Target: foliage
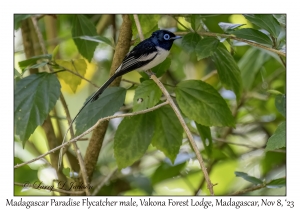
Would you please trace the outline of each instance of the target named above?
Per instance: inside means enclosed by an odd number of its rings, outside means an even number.
[[[284,194],[285,181],[285,157],[276,153],[285,152],[286,142],[286,115],[285,58],[273,52],[285,46],[285,15],[244,15],[249,24],[242,24],[231,19],[231,15],[157,15],[138,15],[145,37],[158,28],[174,28],[184,39],[174,42],[170,55],[164,62],[153,68],[153,72],[159,77],[173,98],[195,139],[210,171],[213,183],[223,183],[214,187],[222,196],[237,191],[241,186],[258,185],[267,189],[264,193],[274,195],[270,191],[279,188],[275,193]],[[107,77],[117,41],[113,39],[121,28],[115,22],[112,28],[109,21],[103,31],[97,30],[103,15],[59,15],[57,37],[67,34],[67,39],[59,39],[59,45],[48,45],[49,52],[21,60],[16,53],[18,65],[14,67],[14,109],[15,143],[21,142],[26,150],[33,145],[40,155],[48,151],[40,148],[50,146],[48,133],[41,133],[39,127],[48,116],[54,117],[51,122],[58,142],[61,142],[68,126],[62,105],[57,102],[62,93],[65,97],[72,116],[76,115],[83,103],[96,89],[90,90],[91,85],[82,79],[90,80],[100,86]],[[183,195],[208,194],[199,165],[194,163],[195,155],[187,142],[184,130],[173,110],[168,104],[152,111],[110,122],[94,172],[94,177],[104,177],[115,168],[123,169],[116,172],[99,191],[97,195],[176,195],[175,191],[165,189],[180,188]],[[107,88],[97,101],[87,104],[76,120],[76,136],[84,132],[95,124],[99,119],[121,113],[131,113],[155,107],[165,101],[160,88],[143,73],[139,74],[135,72],[123,76],[128,82],[122,82],[120,87]],[[68,148],[63,171],[79,172],[78,160],[74,156],[71,148]],[[31,15],[15,15],[15,30],[19,29],[21,23]],[[239,157],[259,150],[264,152],[256,159],[249,157],[242,161]],[[131,15],[133,39],[139,38],[137,28]],[[15,173],[26,173],[31,170],[27,166],[16,169]],[[113,15],[111,21],[123,22],[121,15]],[[82,153],[90,142],[81,142]],[[51,39],[48,33],[43,32],[43,38],[47,41]],[[89,67],[94,63],[98,68],[96,73]],[[251,173],[258,165],[262,173]],[[31,69],[38,69],[40,73],[30,74]],[[280,172],[281,177],[274,177],[274,171]],[[216,172],[222,167],[226,168],[222,174]],[[50,30],[50,26],[44,26],[47,22],[43,23],[44,30]],[[15,194],[21,194],[16,188]],[[18,177],[15,182],[21,182]],[[29,174],[37,173],[33,170]]]

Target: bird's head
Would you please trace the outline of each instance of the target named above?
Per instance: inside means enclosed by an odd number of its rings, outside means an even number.
[[[153,42],[154,42],[161,47],[162,47],[167,50],[171,50],[170,49],[173,43],[176,39],[178,39],[182,38],[181,36],[177,36],[173,33],[167,30],[158,30],[154,32],[153,31],[151,38]]]

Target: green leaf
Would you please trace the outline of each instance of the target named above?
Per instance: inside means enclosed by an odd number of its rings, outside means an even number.
[[[19,71],[14,68],[14,78],[15,82],[19,81],[22,77],[22,76],[19,72]]]
[[[286,123],[285,121],[281,123],[280,123],[274,134],[268,139],[266,148],[265,149],[266,151],[273,150],[281,148],[286,147]]]
[[[71,171],[69,167],[67,168],[63,168],[62,170],[63,174],[67,177],[70,177],[70,171]]]
[[[246,19],[247,19],[252,23],[263,29],[267,30],[270,34],[276,38],[277,38],[280,33],[280,25],[277,20],[272,16],[274,15],[259,14],[255,14],[257,15],[244,15]]]
[[[196,123],[196,126],[199,133],[205,149],[209,157],[210,157],[212,150],[212,139],[210,127],[201,125],[202,124]]]
[[[278,111],[285,117],[286,117],[286,95],[282,94],[281,95],[277,95],[275,99],[275,105]]]
[[[52,56],[51,54],[44,54],[46,55],[41,55],[32,57],[26,60],[21,61],[18,63],[20,68],[21,68],[24,73],[24,70],[28,67],[32,68],[33,67],[31,66],[36,64],[38,60],[43,59],[47,59],[47,61],[51,60]]]
[[[81,39],[77,39],[77,37],[86,36],[97,36],[96,28],[95,27],[91,21],[83,15],[74,15],[74,18],[72,28],[72,37],[75,43],[80,54],[90,62],[93,58],[94,52],[98,44],[99,43],[97,43],[93,41]]]
[[[175,177],[180,175],[180,173],[184,168],[186,166],[186,162],[180,163],[182,164],[174,165],[170,165],[169,163],[165,162],[164,162],[156,169],[151,178],[152,185],[154,185],[158,183],[167,179]]]
[[[199,41],[197,45],[196,44],[195,52],[196,50],[197,59],[200,60],[207,57],[211,56],[213,53],[217,48],[219,44],[220,43],[218,39],[212,37],[208,37]]]
[[[16,84],[14,96],[14,122],[15,130],[16,134],[20,136],[21,141],[23,141],[23,145],[34,131],[38,125],[41,125],[47,117],[49,113],[56,103],[61,93],[60,90],[61,87],[56,75],[52,74],[44,73],[38,74],[33,74],[18,81]]]
[[[241,72],[241,76],[243,85],[246,90],[250,90],[254,81],[255,77],[258,72],[263,66],[266,61],[270,58],[269,54],[259,49],[255,48],[249,48],[247,51],[239,61],[238,66]]]
[[[29,165],[24,165],[24,166],[14,169],[14,182],[24,183],[28,183],[33,184],[33,183],[38,181],[38,171],[31,168],[30,167]],[[15,186],[14,196],[15,195],[19,195],[20,191],[22,195],[22,189],[25,187],[19,186]],[[24,162],[23,161],[16,157],[14,157],[14,165],[20,164]]]
[[[52,60],[55,60],[57,55],[59,51],[59,45],[57,45],[54,49],[52,53]]]
[[[153,114],[151,113],[140,114],[142,115],[136,115],[129,118],[124,118],[120,124],[115,134],[114,145],[114,154],[119,169],[124,168],[131,165],[142,157],[146,151],[151,142],[154,130],[153,118]]]
[[[276,95],[281,95],[284,94],[280,92],[280,91],[272,89],[266,91],[268,92],[268,93]]]
[[[31,16],[33,15],[27,14],[14,14],[14,30],[16,30],[20,27],[21,21],[26,19],[30,17]]]
[[[247,173],[235,171],[236,172],[234,172],[237,177],[240,177],[246,180],[247,181],[248,181],[254,184],[263,184],[263,181],[255,177],[251,176],[250,177]]]
[[[47,66],[48,61],[42,61],[44,62],[37,63],[33,65],[26,68],[25,70],[33,69],[45,66],[46,64]]]
[[[187,80],[179,83],[175,90],[176,94],[176,98],[179,106],[182,111],[186,116],[200,124],[207,126],[234,126],[235,124],[234,119],[228,106],[224,99],[221,96],[212,86],[204,82],[196,80]]]
[[[229,32],[235,31],[233,30],[241,26],[246,25],[244,24],[237,24],[222,22],[218,23],[218,24],[222,30],[226,33],[231,33]]]
[[[273,44],[272,40],[265,34],[260,31],[259,31],[255,29],[249,28],[245,28],[231,32],[233,34],[237,37],[249,40],[254,41],[258,43],[265,44],[269,46],[272,46]]]
[[[201,28],[201,20],[202,16],[198,14],[192,14],[191,17],[191,25],[192,29],[196,32]]]
[[[240,97],[242,90],[242,85],[241,74],[239,69],[234,59],[231,54],[227,51],[224,45],[219,44],[219,45],[215,52],[214,52],[212,57],[218,72],[221,82],[226,89],[228,89],[233,90],[236,95],[238,101]]]
[[[74,60],[70,60],[72,61],[64,60],[57,60],[55,61],[58,65],[83,76],[85,75],[87,67],[86,61],[83,59],[78,59]],[[81,78],[76,75],[71,73],[68,71],[58,72],[58,77],[64,80],[66,84],[68,84],[73,92],[75,93],[77,89],[77,87],[81,84],[82,80]]]
[[[99,36],[99,35],[97,36],[81,36],[78,38],[85,40],[91,41],[99,43],[103,43],[103,42],[109,45],[114,48],[114,46],[111,41],[112,40],[110,40],[107,38],[103,36]]]
[[[152,69],[152,70],[158,78],[162,76],[169,68],[171,64],[171,60],[170,58],[166,58],[163,62],[153,68]],[[149,77],[148,75],[147,79]]]
[[[188,52],[191,53],[189,52],[194,52],[197,45],[201,38],[199,35],[200,34],[194,33],[190,33],[186,34],[183,38],[181,44],[182,42],[182,48]]]
[[[183,129],[178,119],[173,110],[173,109],[168,106],[165,106],[153,111],[154,117],[155,115],[154,122],[154,127],[155,125],[154,133],[152,139],[152,145],[156,147],[158,149],[164,152],[165,155],[174,163],[175,160],[180,148],[182,141]]]
[[[133,110],[134,112],[147,109],[152,107],[156,105],[159,101],[162,94],[161,90],[153,80],[147,80],[143,82],[138,86],[135,92],[135,95],[133,101]]]
[[[286,178],[278,178],[280,179],[276,179],[269,182],[266,186],[268,188],[278,188],[285,187],[286,185]]]
[[[142,27],[145,38],[148,38],[154,31],[158,29],[158,22],[161,16],[162,15],[154,14],[142,14],[138,15],[138,16],[140,24]],[[138,35],[138,31],[136,25],[137,24],[132,24],[132,33],[134,37],[139,37]],[[134,21],[133,15],[129,15],[133,23]]]
[[[89,128],[93,126],[99,119],[109,116],[113,115],[122,106],[124,102],[126,93],[126,89],[119,87],[109,87],[104,91],[96,101],[92,102],[89,103],[82,111],[78,116],[76,120],[76,135],[79,135]]]
[[[285,27],[286,25],[286,14],[274,14],[273,16],[275,17],[277,21]]]

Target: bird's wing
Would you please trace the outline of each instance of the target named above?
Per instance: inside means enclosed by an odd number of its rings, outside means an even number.
[[[138,45],[129,52],[124,59],[122,63],[115,72],[119,76],[129,72],[133,70],[139,69],[141,67],[147,64],[151,61],[156,57],[158,53],[154,43],[147,41],[149,42],[145,42]],[[145,53],[141,55],[141,52],[147,52]]]

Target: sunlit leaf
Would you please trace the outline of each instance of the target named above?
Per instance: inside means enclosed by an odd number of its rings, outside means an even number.
[[[278,95],[277,95],[275,99],[275,105],[278,111],[285,117],[286,117],[286,95],[282,94]]]
[[[281,123],[280,123],[274,134],[268,139],[266,148],[265,149],[266,151],[278,149],[285,147],[286,147],[286,123],[285,121]]]
[[[89,103],[82,111],[78,116],[78,117],[75,122],[76,122],[76,135],[78,135],[82,133],[86,130],[91,127],[100,119],[114,114],[123,105],[125,98],[126,93],[126,89],[119,87],[110,87],[105,90],[96,101],[92,102]]]
[[[77,89],[77,87],[81,84],[82,80],[79,76],[76,75],[71,73],[70,71],[74,71],[73,72],[82,76],[84,76],[86,72],[87,66],[87,65],[84,59],[78,59],[74,60],[70,60],[72,61],[66,60],[57,60],[55,61],[58,65],[67,69],[70,70],[68,71],[63,71],[58,73],[58,77],[64,80],[66,84],[68,84],[73,92],[75,93]]]
[[[210,56],[214,54],[213,53],[217,48],[219,44],[219,40],[215,38],[212,37],[208,37],[201,40],[200,40],[196,46],[195,50],[197,57],[198,60],[200,60],[202,59]]]
[[[14,116],[15,130],[16,134],[20,136],[21,141],[23,141],[23,144],[28,140],[29,136],[33,133],[37,126],[42,124],[47,117],[49,112],[54,106],[60,95],[60,90],[61,86],[57,78],[54,74],[41,73],[39,74],[33,74],[18,81],[15,87],[14,100]]]
[[[120,124],[115,134],[114,143],[114,154],[119,169],[124,168],[131,165],[142,157],[146,151],[151,142],[154,130],[153,117],[153,113],[149,112],[144,114],[138,115],[133,116],[129,118],[124,118]]]
[[[136,111],[144,110],[152,107],[156,105],[159,101],[162,94],[161,90],[153,80],[147,80],[143,82],[142,82],[135,91],[135,95],[133,101],[133,109],[134,113]]]
[[[176,157],[179,152],[179,149],[182,143],[182,139],[183,129],[178,119],[173,110],[173,109],[168,106],[164,106],[154,111],[153,112],[155,119],[154,123],[153,121],[155,127],[153,136],[152,141],[153,146],[154,146],[158,149],[164,152],[165,155],[174,163]]]
[[[273,43],[271,39],[265,34],[260,31],[256,30],[257,29],[248,28],[245,28],[231,32],[233,34],[237,37],[249,40],[254,41],[258,43],[265,44],[269,46],[272,46]]]
[[[262,184],[263,182],[263,181],[255,177],[251,176],[250,177],[247,173],[235,171],[236,172],[234,172],[237,177],[240,177],[246,180],[247,181],[248,181],[254,184]]]
[[[88,18],[83,15],[74,15],[74,18],[72,28],[72,37],[76,45],[78,50],[83,57],[84,57],[90,62],[93,57],[94,53],[95,50],[98,44],[98,43],[93,41],[81,39],[76,38],[78,37],[85,36],[97,36],[97,34],[96,29],[94,25]]]
[[[54,49],[52,53],[52,60],[55,60],[57,55],[59,52],[59,45],[57,45]]]
[[[242,90],[242,84],[241,73],[233,57],[232,56],[222,44],[219,44],[218,48],[215,50],[212,57],[218,72],[220,80],[221,80],[223,86],[227,89],[233,90],[236,95],[238,101],[240,97]]]
[[[263,29],[267,30],[270,34],[276,38],[277,38],[280,33],[280,25],[273,15],[269,14],[257,14],[253,15],[244,15],[246,19],[247,19],[252,23]]]
[[[182,111],[186,116],[200,124],[207,126],[234,126],[235,124],[234,119],[230,110],[224,99],[221,96],[213,87],[206,83],[198,80],[187,80],[179,83],[175,90],[176,94],[176,98],[179,106]]]

